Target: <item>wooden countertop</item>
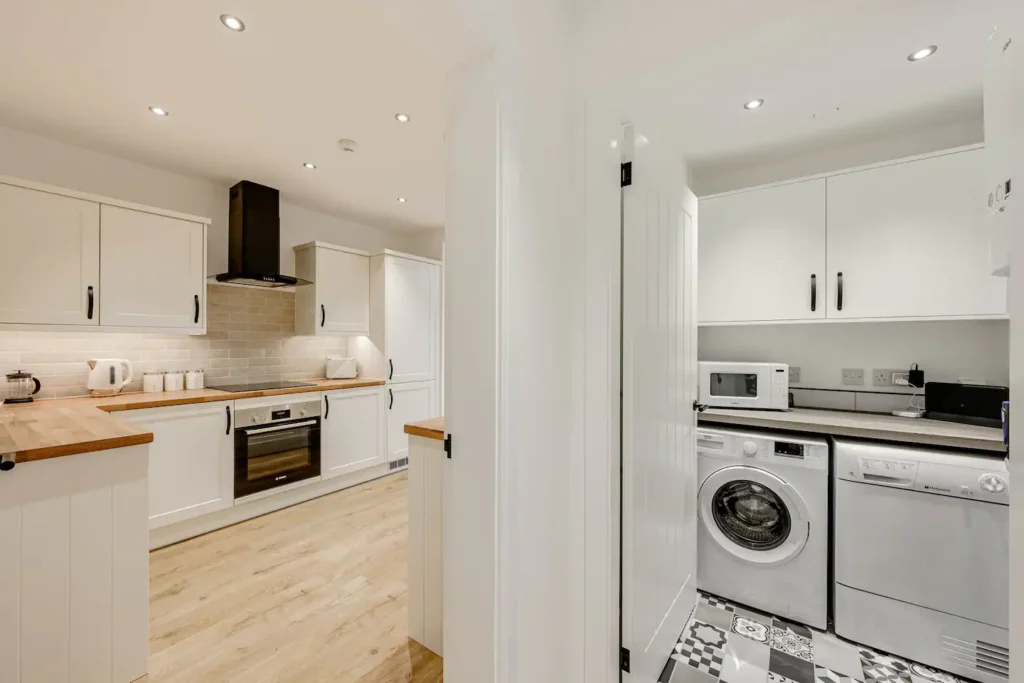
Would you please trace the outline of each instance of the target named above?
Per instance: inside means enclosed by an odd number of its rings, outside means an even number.
[[[443,416],[415,423],[405,424],[404,431],[406,434],[444,441],[445,429],[445,420]]]
[[[367,378],[348,380],[301,380],[313,386],[296,388],[237,393],[211,389],[191,391],[151,393],[133,393],[101,398],[91,397],[40,401],[24,405],[0,405],[0,454],[14,454],[16,463],[20,463],[149,443],[153,442],[153,434],[129,422],[108,414],[131,410],[290,394],[339,390],[384,385],[384,380]]]
[[[1001,429],[960,424],[927,419],[900,418],[890,415],[797,408],[785,411],[736,410],[711,408],[699,414],[699,423],[704,426],[719,424],[784,430],[789,431],[880,440],[921,445],[1005,453]]]

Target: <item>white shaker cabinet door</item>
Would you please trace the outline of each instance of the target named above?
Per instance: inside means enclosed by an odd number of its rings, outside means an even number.
[[[386,392],[382,386],[368,389],[354,389],[325,393],[322,411],[321,449],[322,477],[327,479],[388,462],[386,447]]]
[[[984,152],[980,149],[939,156],[834,176],[828,179],[828,318],[938,317],[1006,314],[1006,280],[991,276],[988,239],[984,230]]]
[[[199,331],[205,326],[205,230],[203,224],[103,204],[101,212],[102,307],[101,320],[104,326],[167,328]]]
[[[700,228],[698,244],[698,295],[699,323],[821,319],[825,317],[825,180],[816,179],[711,198],[699,202]]]
[[[3,263],[2,268],[7,286],[0,288],[0,323],[88,325],[98,325],[100,317],[99,300],[100,277],[99,266],[99,204],[0,183],[0,251]]]
[[[387,377],[393,383],[419,382],[435,379],[439,331],[439,267],[435,264],[390,255],[386,261],[386,319]]]
[[[367,335],[370,329],[369,316],[369,259],[367,255],[340,250],[321,248],[317,250],[317,279],[315,286],[320,305],[321,325],[316,334]]]
[[[155,441],[150,445],[149,484],[150,529],[159,527],[232,506],[234,499],[234,472],[233,401],[199,404],[121,412],[124,418],[153,432]]]
[[[435,396],[436,386],[434,381],[416,383],[394,384],[388,386],[387,435],[388,460],[393,461],[408,457],[408,436],[404,431],[405,424],[418,422],[438,417]]]

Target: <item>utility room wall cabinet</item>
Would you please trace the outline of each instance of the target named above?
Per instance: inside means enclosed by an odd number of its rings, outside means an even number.
[[[370,258],[367,252],[337,246],[319,242],[312,242],[295,247],[296,277],[310,281],[311,285],[298,286],[296,290],[296,333],[301,335],[332,336],[364,336],[370,334]]]
[[[980,148],[966,148],[808,179],[701,199],[700,208],[699,272],[699,322],[705,325],[766,322],[943,319],[983,319],[1006,315],[1006,281],[993,277],[984,222],[984,151]]]
[[[22,284],[0,290],[0,325],[41,330],[92,328],[111,331],[135,331],[204,334],[206,330],[206,264],[208,219],[187,215],[0,176],[0,253],[5,256],[5,274],[11,282]]]

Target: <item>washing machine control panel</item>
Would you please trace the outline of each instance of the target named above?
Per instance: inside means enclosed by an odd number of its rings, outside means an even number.
[[[700,457],[711,457],[724,460],[772,463],[782,466],[795,466],[819,470],[827,470],[829,459],[828,445],[824,442],[795,436],[790,438],[771,438],[764,434],[745,433],[722,430],[712,430],[698,429],[697,434],[697,450]]]
[[[757,444],[753,441],[744,441],[743,448],[743,452],[745,456],[751,457],[755,456],[758,452],[758,448]]]

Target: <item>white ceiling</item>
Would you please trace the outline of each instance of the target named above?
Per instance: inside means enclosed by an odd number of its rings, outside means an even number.
[[[446,72],[484,47],[482,42],[463,29],[446,0],[88,0],[0,0],[0,122],[229,184],[243,178],[279,187],[285,199],[341,216],[405,230],[441,226],[444,220],[443,141]],[[693,165],[764,156],[766,150],[812,144],[847,131],[910,125],[921,112],[976,111],[980,99],[985,42],[992,26],[987,3],[973,0],[682,0],[632,0],[618,5],[629,16],[655,8],[628,49],[641,74],[616,49],[597,49],[607,65],[599,70],[618,88],[652,104]],[[245,33],[230,32],[218,22],[220,13],[236,14],[248,24]],[[927,44],[940,45],[937,55],[911,64],[906,54]],[[360,142],[357,154],[342,154],[335,143],[344,136]],[[622,17],[609,12],[610,35],[622,35]],[[741,103],[760,96],[765,107],[748,113]],[[172,114],[162,119],[148,112],[148,105],[165,106]],[[410,124],[398,124],[392,116],[400,110],[414,117]],[[318,165],[314,172],[301,168],[306,160]]]
[[[162,167],[229,183],[245,178],[279,188],[284,199],[352,219],[402,230],[443,225],[445,77],[450,67],[480,48],[445,11],[449,3],[409,0],[0,0],[0,122]],[[236,14],[248,27],[241,34],[227,30],[218,19],[222,13]],[[343,137],[360,143],[356,154],[344,154],[336,144]],[[151,104],[166,108],[171,115],[162,119],[147,111]],[[400,125],[393,117],[398,111],[410,114],[412,122]],[[301,167],[307,161],[318,165],[312,172]]]

